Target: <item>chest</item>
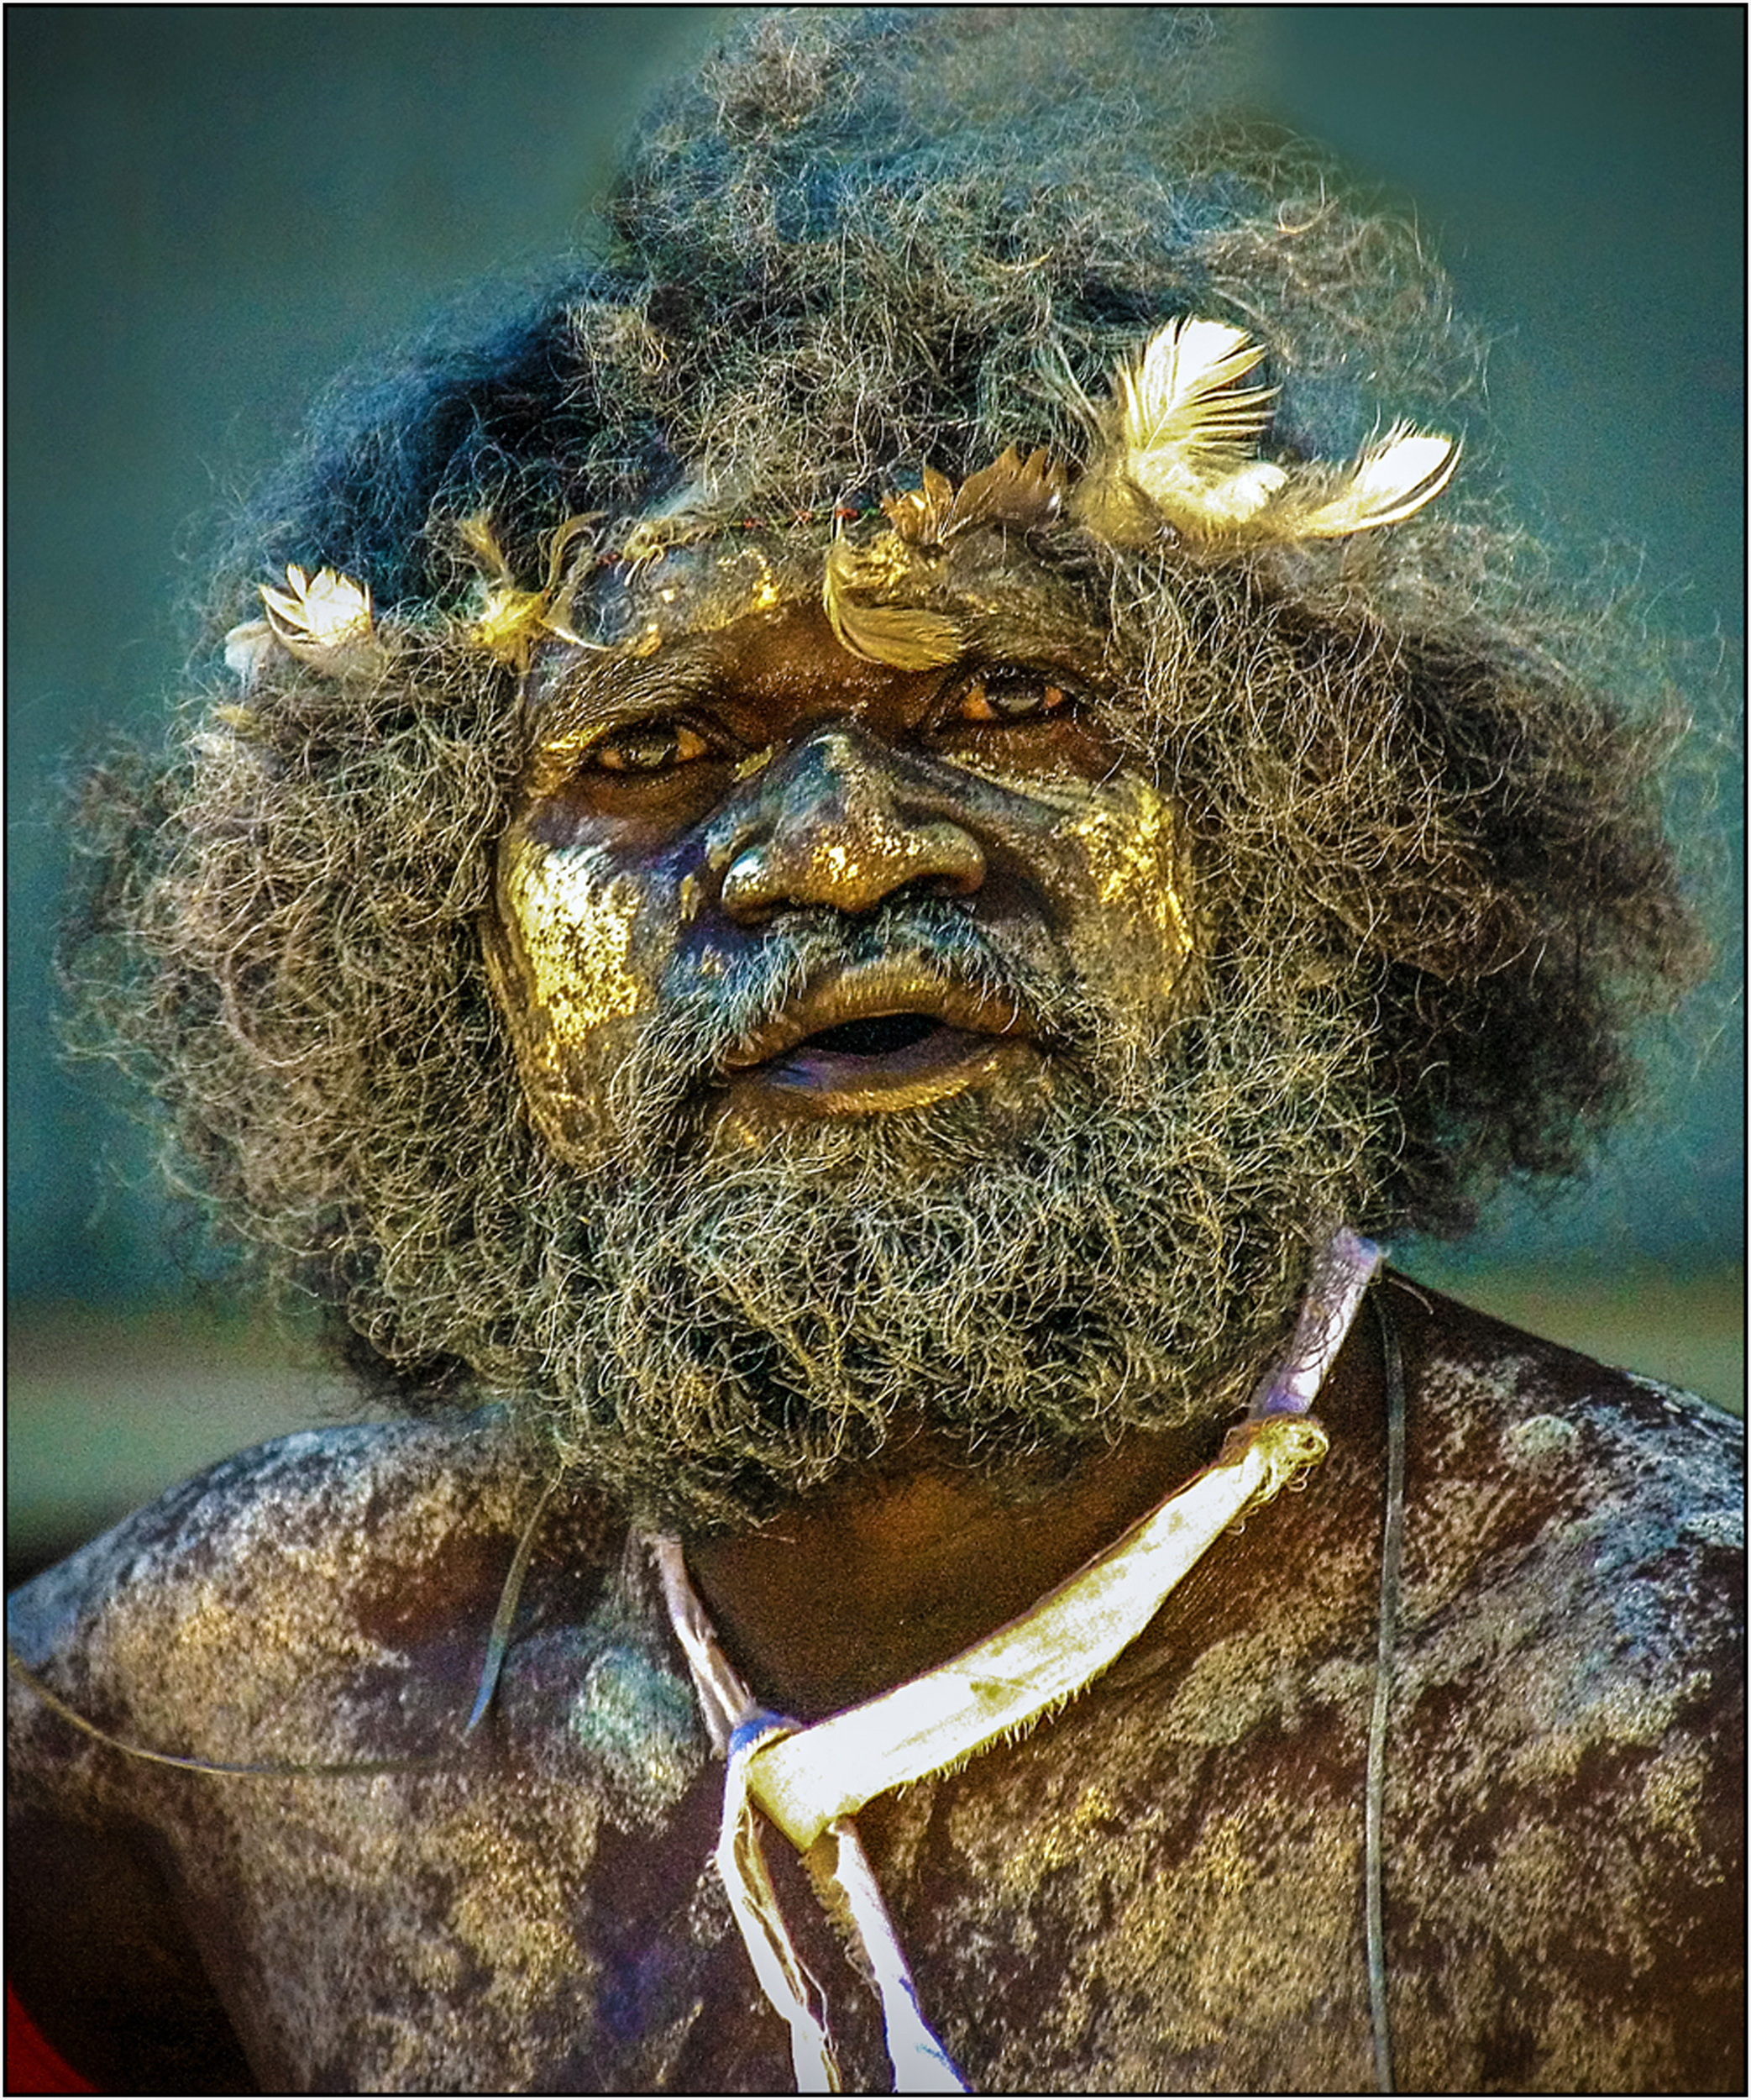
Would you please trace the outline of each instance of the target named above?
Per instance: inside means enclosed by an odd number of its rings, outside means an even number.
[[[491,1761],[453,1774],[254,1791],[186,1838],[181,1870],[209,1968],[265,2084],[297,2089],[785,2091],[792,2083],[785,2029],[766,2006],[712,1866],[722,1767],[658,1743],[611,1779]],[[1182,1740],[1156,1691],[1120,1703],[1093,1701],[957,1773],[870,1805],[859,1821],[930,2020],[975,2089],[1112,2090],[1282,2084],[1350,2086],[1366,2076],[1368,2041],[1361,1921],[1360,1767],[1354,1728],[1339,1704],[1292,1709],[1292,1727],[1235,1728],[1233,1740]],[[822,1987],[850,2082],[883,2089],[887,2073],[873,2005],[775,1834],[768,1840],[788,1914]]]

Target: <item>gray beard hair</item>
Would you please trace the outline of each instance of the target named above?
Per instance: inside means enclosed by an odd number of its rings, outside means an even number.
[[[564,1294],[574,1317],[551,1338],[535,1410],[564,1461],[615,1494],[640,1522],[689,1531],[747,1525],[850,1468],[875,1465],[916,1429],[1021,1500],[1048,1492],[1126,1427],[1168,1429],[1233,1412],[1286,1341],[1313,1247],[1361,1197],[1378,1131],[1355,1105],[1366,1042],[1320,998],[1208,1000],[1151,1042],[1126,1001],[999,959],[952,909],[925,906],[847,939],[803,929],[771,942],[758,972],[736,992],[674,1001],[619,1076],[614,1095],[622,1138],[611,1170],[591,1179],[590,1223]],[[905,951],[1025,1000],[1051,1052],[1036,1076],[989,1084],[921,1110],[780,1126],[758,1144],[714,1141],[700,1077],[750,1021],[773,1010],[829,952],[839,960]]]

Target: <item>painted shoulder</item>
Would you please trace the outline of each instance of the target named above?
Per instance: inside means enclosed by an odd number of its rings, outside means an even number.
[[[1495,1798],[1516,1783],[1565,1788],[1581,1768],[1667,1752],[1707,1760],[1738,1735],[1743,1696],[1743,1426],[1736,1418],[1654,1381],[1611,1368],[1436,1299],[1426,1320],[1408,1323],[1409,1453],[1404,1557],[1402,1685],[1408,1704],[1466,1714],[1464,1736],[1432,1751],[1460,1798]]]
[[[1739,1427],[1699,1403],[1598,1365],[1392,1278],[1386,1284],[1404,1355],[1408,1446],[1403,1572],[1382,1764],[1385,1953],[1399,2091],[1743,2091],[1739,1598]],[[1135,1653],[1046,1727],[957,1774],[877,1803],[860,1819],[899,1913],[925,2003],[978,2091],[1363,2091],[1373,2072],[1364,1907],[1368,1747],[1378,1671],[1384,1473],[1376,1380],[1359,1373],[1326,1398],[1333,1448],[1302,1494],[1283,1496],[1205,1557]],[[914,1895],[929,1862],[952,1861],[953,1896],[933,1906]],[[1356,1328],[1355,1365],[1371,1358],[1371,1320]]]
[[[145,1747],[224,1761],[391,1753],[362,1711],[334,1737],[335,1698],[389,1662],[421,1654],[419,1725],[436,1725],[466,1701],[516,1538],[536,1504],[540,1475],[495,1410],[436,1421],[367,1425],[301,1432],[241,1453],[181,1483],[18,1592],[8,1602],[8,1638],[14,1653],[78,1712],[113,1734]],[[595,1588],[619,1552],[620,1532],[606,1517],[585,1510],[547,1530],[550,1552],[568,1554],[573,1583]],[[326,1740],[301,1740],[296,1717],[318,1688],[332,1722]],[[42,1715],[39,1701],[15,1697],[14,1759]],[[56,1725],[57,1764],[67,1767],[66,1729]]]
[[[1409,1392],[1411,1527],[1406,1548],[1410,1616],[1438,1614],[1456,1599],[1530,1578],[1570,1601],[1581,1590],[1623,1606],[1625,1581],[1652,1580],[1664,1597],[1673,1632],[1693,1605],[1706,1620],[1743,1554],[1743,1422],[1694,1396],[1634,1373],[1612,1368],[1428,1293],[1421,1313],[1402,1288],[1393,1293],[1406,1332]]]
[[[710,1851],[714,1785],[689,1685],[677,1674],[624,1526],[585,1495],[541,1504],[542,1467],[490,1416],[297,1436],[242,1455],[175,1490],[34,1583],[15,1600],[13,1638],[52,1693],[115,1740],[83,1735],[13,1677],[9,1849],[19,1985],[113,2090],[237,2091],[214,2066],[243,2061],[265,2091],[655,2090],[669,2028],[685,2034],[694,1969],[723,1935],[716,1916],[637,1971],[661,2013],[629,2019],[611,1961],[631,1893],[654,1882],[659,1908],[669,1883],[643,1864],[690,1802],[693,1821],[674,1843],[685,1899]],[[463,1735],[518,1541],[541,1509],[500,1692],[477,1733]],[[118,1751],[113,1743],[252,1771],[250,1777],[191,1773]],[[191,2024],[215,2038],[200,2078],[176,2071]]]
[[[1696,1399],[1436,1301],[1413,1383],[1401,1640],[1393,1676],[1388,1790],[1402,1944],[1442,1948],[1439,1972],[1408,1971],[1404,1987],[1409,2082],[1596,2090],[1706,2088],[1742,2040],[1743,1792],[1743,1432],[1740,1422]]]

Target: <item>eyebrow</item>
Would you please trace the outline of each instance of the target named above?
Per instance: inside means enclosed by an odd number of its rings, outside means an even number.
[[[526,701],[532,732],[528,754],[530,760],[574,754],[604,728],[650,706],[684,705],[716,696],[723,688],[722,669],[707,635],[679,637],[647,658],[618,654],[606,662],[585,655],[557,675],[552,685]]]
[[[606,730],[634,720],[647,711],[706,705],[735,694],[738,680],[722,654],[721,630],[707,628],[665,639],[656,651],[641,657],[622,648],[607,654],[582,651],[552,672],[552,683],[526,701],[532,732],[524,760],[524,785],[537,795],[548,790],[542,775],[564,769]],[[957,657],[940,669],[944,681],[1009,661],[1092,685],[1100,683],[1100,671],[1084,659],[1085,633],[1071,633],[1024,598],[1000,612],[971,593],[954,598],[953,609],[962,623],[962,643]]]

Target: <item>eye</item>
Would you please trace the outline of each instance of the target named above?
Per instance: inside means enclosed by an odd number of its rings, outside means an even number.
[[[704,738],[684,723],[659,718],[628,724],[599,738],[581,755],[585,768],[622,774],[656,774],[668,771],[707,756],[709,748]]]
[[[983,673],[962,687],[951,707],[951,719],[975,723],[1024,722],[1046,717],[1069,707],[1072,697],[1070,689],[1044,675],[1018,669]]]

